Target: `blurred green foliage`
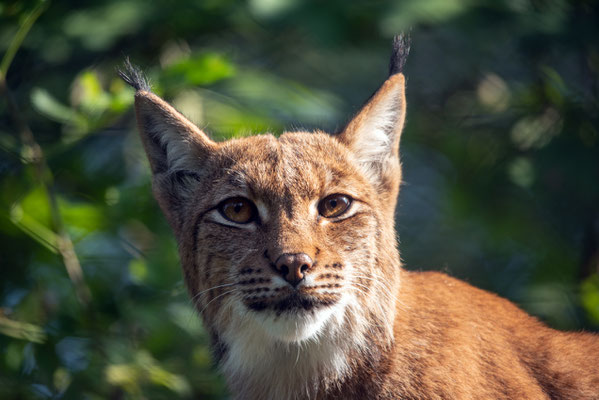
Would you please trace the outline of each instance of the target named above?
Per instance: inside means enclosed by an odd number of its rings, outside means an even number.
[[[149,168],[134,127],[132,90],[116,78],[115,69],[127,55],[146,70],[156,91],[218,139],[264,131],[277,133],[299,127],[337,129],[385,78],[390,39],[398,31],[412,29],[412,54],[407,65],[409,113],[402,145],[404,179],[397,219],[403,259],[411,269],[440,269],[507,297],[557,328],[599,330],[599,42],[599,5],[593,0],[514,0],[472,1],[468,0],[344,1],[257,0],[147,1],[136,0],[62,1],[7,1],[0,3],[0,51],[3,55],[2,76],[20,110],[16,116],[3,92],[0,108],[0,399],[95,399],[226,398],[224,384],[210,361],[207,336],[193,310],[182,283],[174,240],[150,193]],[[77,296],[76,281],[65,269],[65,236],[71,240],[91,297]],[[18,119],[26,121],[46,157],[47,167],[39,174],[35,148],[25,141]]]

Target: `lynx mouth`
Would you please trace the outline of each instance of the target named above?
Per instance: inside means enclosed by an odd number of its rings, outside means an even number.
[[[315,310],[332,306],[338,302],[340,295],[336,294],[316,295],[310,295],[303,292],[295,290],[283,295],[273,298],[265,298],[249,301],[245,304],[253,311],[261,311],[268,310],[276,312],[278,314],[298,312],[297,313],[316,311]]]
[[[339,293],[322,293],[314,294],[301,290],[289,289],[275,296],[266,296],[260,299],[245,299],[244,304],[245,310],[240,313],[246,321],[252,321],[260,332],[278,341],[286,343],[301,342],[315,336],[328,324],[331,319],[339,319],[343,306],[343,296]],[[248,315],[247,310],[251,311]]]

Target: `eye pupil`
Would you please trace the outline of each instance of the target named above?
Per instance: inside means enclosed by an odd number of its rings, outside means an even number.
[[[231,198],[222,202],[218,208],[221,215],[228,220],[234,222],[242,224],[248,223],[254,220],[257,214],[255,207],[250,200],[243,198]]]
[[[318,208],[320,215],[326,218],[334,218],[340,216],[346,212],[349,208],[351,204],[352,199],[346,195],[338,194],[335,194],[328,196],[320,202]]]

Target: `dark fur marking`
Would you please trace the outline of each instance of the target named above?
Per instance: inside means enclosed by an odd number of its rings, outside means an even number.
[[[402,72],[408,57],[410,49],[410,38],[409,34],[401,33],[393,38],[392,53],[390,60],[389,71],[389,76]]]
[[[253,302],[247,305],[251,310],[257,311],[261,311],[267,308],[267,304],[264,302]]]
[[[224,227],[238,230],[243,229],[243,228],[235,226],[222,223],[215,221],[210,220],[206,220],[206,223],[208,223],[221,226]]]
[[[348,221],[356,217],[363,215],[372,215],[373,213],[365,211],[361,212],[357,212],[349,217],[337,220],[330,220],[331,223],[335,223],[335,224],[343,222]]]
[[[199,233],[199,228],[201,221],[201,219],[209,212],[216,208],[212,207],[208,209],[201,212],[196,218],[192,235],[193,241],[193,250],[194,254],[197,254],[198,237]],[[196,267],[197,269],[197,264]]]
[[[215,256],[213,253],[209,253],[211,254],[208,254],[205,264],[204,273],[204,278],[207,283],[209,281],[211,268],[208,268],[211,266],[212,262],[212,261]],[[198,270],[198,269],[196,265],[196,270]]]
[[[337,288],[341,288],[342,285],[338,283],[328,283],[326,284],[317,285],[313,286],[304,288],[304,290],[309,290],[326,289]]]
[[[295,310],[304,310],[304,312],[312,312],[317,309],[335,304],[339,300],[340,296],[335,293],[328,293],[322,294],[317,298],[307,297],[297,293],[294,293],[278,301],[272,302],[268,302],[263,299],[271,299],[275,297],[275,295],[270,295],[252,296],[246,299],[246,306],[253,311],[261,311],[267,309],[275,311],[277,316],[281,315],[285,312],[289,312]]]
[[[140,91],[139,90],[151,92],[151,88],[145,75],[139,68],[135,66],[131,63],[129,58],[127,57],[123,64],[123,68],[117,68],[117,74],[129,85],[136,89],[136,91]]]
[[[244,293],[253,293],[266,292],[270,291],[270,288],[266,287],[257,287],[259,288],[245,289],[241,291]]]
[[[243,280],[238,282],[239,285],[249,285],[257,283],[270,283],[270,279],[266,278],[250,278],[252,279]]]
[[[211,347],[213,357],[217,364],[223,359],[228,351],[228,348],[226,344],[220,340],[220,338],[215,331],[211,330],[210,333],[212,346]]]
[[[327,273],[323,274],[322,273],[319,277],[318,275],[318,279],[329,279],[333,278],[338,280],[342,280],[344,278],[340,275],[331,273]]]
[[[172,180],[173,184],[178,184],[184,186],[189,183],[189,178],[196,180],[199,184],[202,180],[202,177],[197,173],[192,171],[184,170],[174,170],[176,171],[169,172],[167,176],[169,178]]]

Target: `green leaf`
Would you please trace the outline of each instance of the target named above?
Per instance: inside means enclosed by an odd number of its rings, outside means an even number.
[[[90,117],[97,117],[105,112],[110,104],[110,96],[103,89],[97,74],[95,71],[91,71],[87,70],[81,74],[76,81],[74,91],[76,92],[77,104],[84,113]]]
[[[38,242],[52,252],[58,255],[58,247],[59,239],[57,234],[41,223],[35,218],[27,214],[19,204],[15,204],[11,208],[9,215],[10,220],[14,224],[31,238]]]
[[[588,278],[582,283],[581,288],[581,298],[583,306],[586,311],[588,316],[595,324],[599,324],[599,274],[594,274]]]
[[[121,387],[131,394],[135,395],[140,393],[141,389],[141,385],[148,383],[167,388],[181,396],[189,395],[191,389],[189,384],[185,378],[179,375],[171,373],[162,367],[159,363],[148,351],[141,350],[136,353],[134,363],[109,365],[105,370],[106,379],[110,384]]]
[[[86,130],[88,125],[87,119],[73,109],[61,103],[49,94],[46,90],[39,88],[34,88],[31,94],[31,100],[34,107],[39,113],[50,119],[60,123],[73,125],[78,127],[82,130]]]
[[[33,324],[12,320],[0,315],[0,333],[7,336],[36,343],[44,343],[46,339],[46,335],[43,328]]]
[[[106,218],[103,211],[100,206],[94,205],[90,203],[76,203],[70,202],[64,199],[60,198],[59,203],[60,210],[65,224],[68,228],[75,228],[83,231],[84,234],[90,233],[102,229],[105,225]]]
[[[166,78],[183,78],[186,85],[207,85],[233,76],[236,72],[235,66],[227,59],[223,55],[212,52],[201,54],[188,59],[185,59],[169,67],[165,72]]]

